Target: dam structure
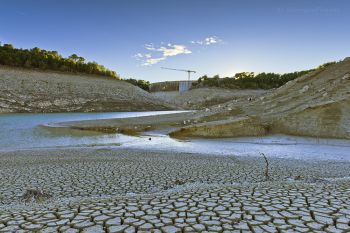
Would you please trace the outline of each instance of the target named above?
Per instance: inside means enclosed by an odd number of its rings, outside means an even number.
[[[194,81],[166,81],[164,82],[160,82],[152,83],[150,86],[150,92],[158,92],[169,91],[173,91],[184,92],[190,90]]]

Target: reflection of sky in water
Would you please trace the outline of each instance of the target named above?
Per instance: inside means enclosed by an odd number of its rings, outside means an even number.
[[[48,130],[40,126],[45,124],[69,121],[102,119],[132,117],[159,114],[165,114],[175,112],[173,111],[164,111],[158,112],[127,112],[105,113],[63,113],[41,114],[0,114],[0,150],[19,149],[28,148],[45,147],[68,146],[98,145],[103,144],[114,144],[118,142],[121,135],[115,135],[111,134],[105,135],[101,133],[66,129]]]
[[[272,157],[320,160],[346,160],[350,161],[350,140],[318,139],[280,135],[276,135],[257,138],[258,137],[252,137],[224,139],[193,139],[189,141],[180,141],[172,139],[166,136],[161,136],[157,135],[157,137],[152,137],[151,141],[148,140],[149,136],[142,137],[134,140],[125,140],[123,144],[120,148],[130,148],[167,151],[174,151],[188,153],[197,153],[221,155],[239,155],[258,156],[262,153]]]
[[[143,149],[157,151],[174,151],[186,153],[199,153],[219,155],[242,155],[259,156],[260,153],[275,157],[320,160],[318,159],[345,160],[350,161],[350,140],[319,139],[278,135],[263,137],[250,137],[231,139],[194,139],[185,141],[175,140],[161,133],[152,132],[147,135],[139,137],[135,137],[118,134],[104,134],[96,132],[73,130],[64,128],[52,130],[48,130],[40,125],[51,123],[78,120],[101,119],[139,116],[146,115],[170,113],[168,112],[124,112],[119,113],[70,113],[48,114],[8,114],[0,115],[0,144],[1,150],[47,147],[62,147],[103,146],[124,149]]]

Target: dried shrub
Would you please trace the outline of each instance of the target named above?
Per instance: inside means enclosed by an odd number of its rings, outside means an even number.
[[[52,195],[41,190],[35,189],[29,189],[25,191],[25,193],[20,198],[26,202],[39,202],[43,201],[52,197]]]

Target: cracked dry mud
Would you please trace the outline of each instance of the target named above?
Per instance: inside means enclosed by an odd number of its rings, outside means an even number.
[[[5,152],[0,152],[0,232],[345,232],[350,231],[350,178],[350,163],[344,162],[287,160],[269,158],[270,167],[268,182],[264,174],[265,164],[263,158],[249,157],[225,157],[190,154],[178,154],[100,149],[91,149],[67,150],[45,150]],[[33,188],[49,192],[53,197],[39,203],[25,202],[20,198],[26,190]]]

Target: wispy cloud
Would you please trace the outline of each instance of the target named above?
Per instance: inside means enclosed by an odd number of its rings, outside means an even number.
[[[202,39],[204,40],[191,41],[192,44],[205,45],[210,45],[220,43],[222,42],[222,40],[216,36],[211,36],[209,37]]]
[[[161,52],[163,57],[169,57],[178,55],[183,54],[188,54],[193,53],[184,45],[174,44],[174,45],[169,43],[167,46],[155,47],[151,44],[146,45],[145,47],[147,50]]]
[[[171,57],[188,54],[192,53],[191,49],[189,49],[187,45],[182,44],[178,44],[166,43],[162,42],[160,46],[156,46],[153,44],[144,44],[145,53],[138,53],[133,56],[136,60],[140,61],[142,66],[150,66],[154,65]],[[214,44],[220,43],[223,41],[216,36],[210,36],[202,40],[194,41],[189,42],[192,44],[203,45],[207,46]]]
[[[145,62],[141,64],[144,66],[150,66],[156,64],[161,61],[165,60],[167,58],[165,57],[161,57],[157,58],[148,58],[144,61]]]
[[[145,45],[145,49],[153,53],[137,53],[137,54],[133,56],[138,60],[142,61],[142,65],[145,66],[150,66],[156,64],[161,61],[165,60],[169,57],[171,57],[183,54],[188,54],[192,53],[185,45],[177,44],[170,44],[170,43],[165,46],[163,46],[157,47],[152,44],[147,44]]]
[[[142,60],[144,58],[151,58],[151,54],[147,53],[149,54],[147,54],[138,53],[133,56],[133,57],[137,59],[138,60]]]

